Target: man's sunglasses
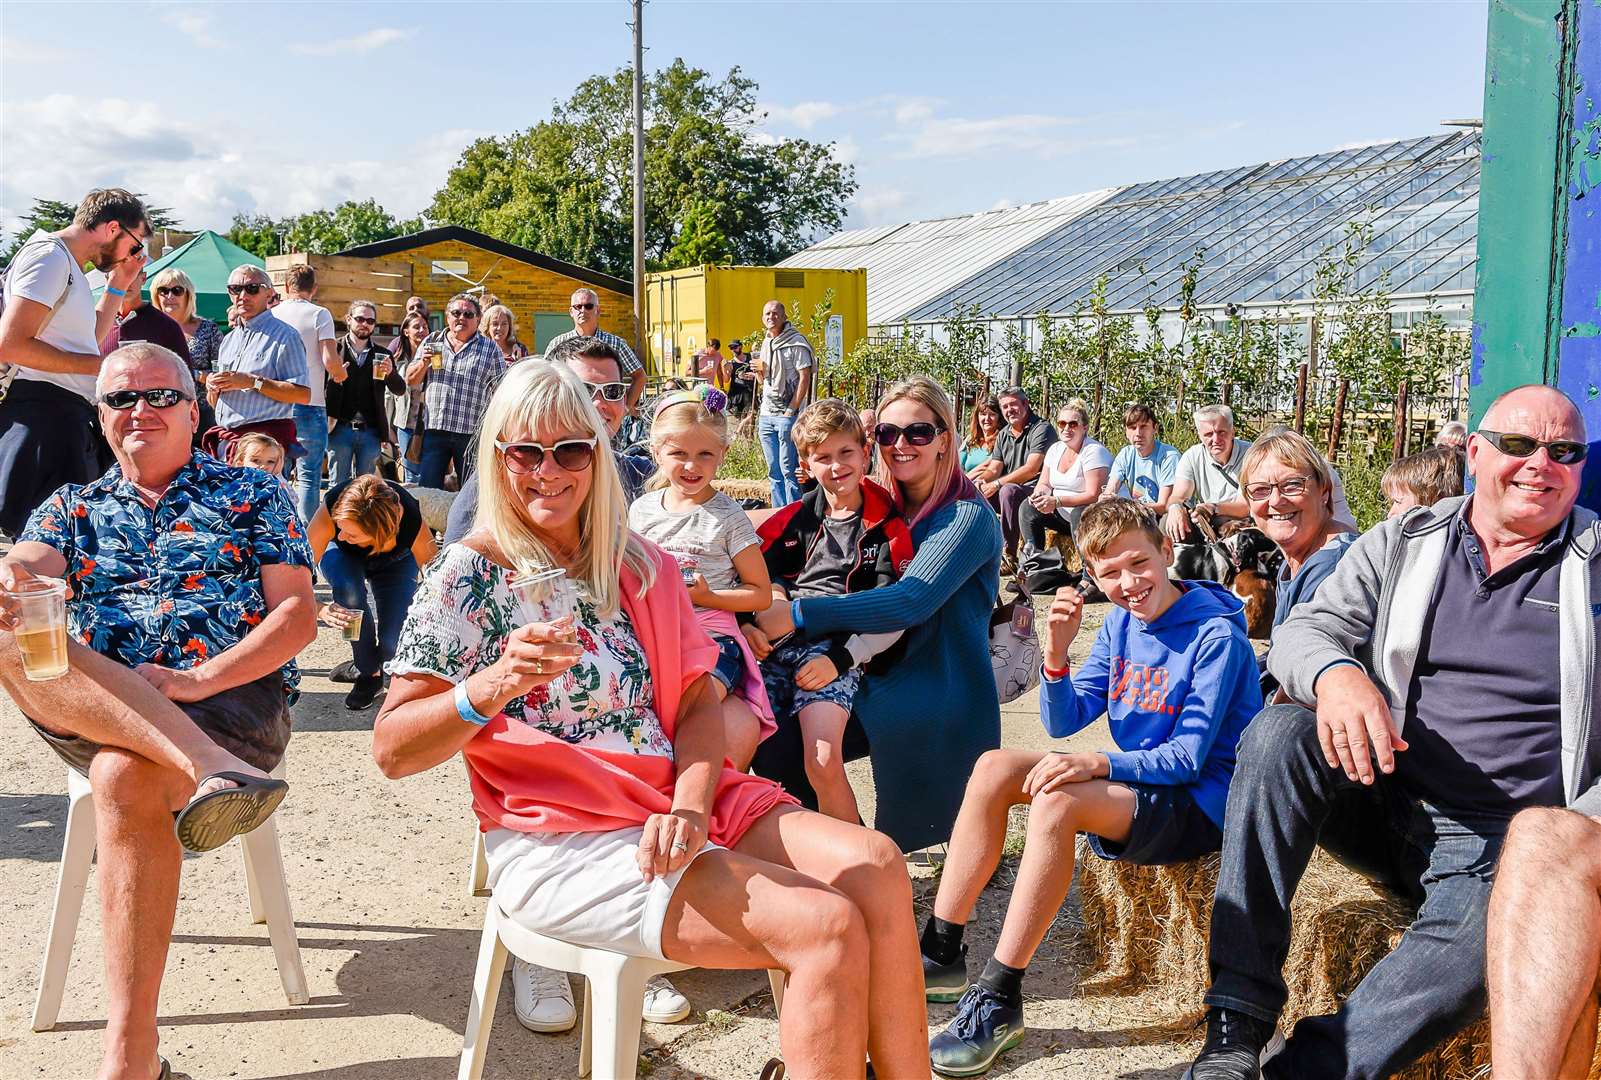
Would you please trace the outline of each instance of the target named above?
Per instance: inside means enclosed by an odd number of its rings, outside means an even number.
[[[159,296],[179,296],[184,295],[187,291],[184,287],[173,285],[158,287],[156,291]]]
[[[924,422],[916,422],[903,427],[886,423],[879,423],[874,429],[874,438],[879,445],[887,447],[892,446],[904,436],[907,443],[913,446],[925,446],[931,443],[943,429],[934,423]]]
[[[1543,442],[1527,435],[1497,432],[1480,428],[1477,433],[1503,454],[1518,458],[1529,458],[1540,448],[1545,448],[1551,461],[1558,464],[1567,465],[1583,462],[1587,456],[1587,447],[1585,443],[1572,440],[1555,440]]]
[[[119,222],[118,227],[124,234],[136,240],[134,247],[129,252],[127,257],[131,258],[139,255],[145,249],[145,241],[138,237]]]
[[[102,403],[115,410],[124,411],[134,408],[141,399],[154,408],[163,409],[173,407],[179,403],[195,400],[179,390],[171,388],[157,388],[144,390],[122,390],[112,391],[102,394],[100,399]]]
[[[474,319],[479,317],[479,313],[475,310],[471,309],[458,308],[449,310],[447,313],[450,317],[462,319]]]
[[[624,400],[630,384],[623,382],[591,383],[586,382],[584,384],[589,391],[593,400],[604,400],[612,402]]]
[[[226,286],[226,290],[229,295],[236,298],[242,295],[247,294],[253,297],[265,290],[271,290],[273,285],[256,282],[241,284],[235,284],[231,283]]]
[[[367,325],[376,325],[376,318],[369,316],[353,315],[349,317],[349,322]]]
[[[575,304],[571,305],[574,310],[594,310],[598,305],[595,303],[591,302],[587,303]]]
[[[551,455],[558,466],[568,471],[575,472],[587,470],[592,465],[596,449],[596,438],[562,440],[549,447],[537,442],[509,443],[497,440],[494,445],[506,461],[508,467],[513,473],[523,474],[535,472],[540,468],[547,453]]]

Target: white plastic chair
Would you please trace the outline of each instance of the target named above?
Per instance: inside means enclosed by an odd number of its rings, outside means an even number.
[[[481,1080],[489,1038],[508,955],[549,968],[582,975],[585,981],[578,1076],[594,1076],[602,1080],[634,1080],[637,1067],[645,989],[650,978],[687,969],[688,965],[573,945],[519,927],[492,898],[487,907],[457,1080]],[[487,868],[482,833],[475,834],[470,894],[485,895]],[[768,973],[776,1013],[782,1010],[785,972],[771,969]]]
[[[57,889],[38,987],[32,1027],[36,1033],[53,1029],[58,1016],[96,843],[96,823],[93,793],[87,778],[70,768],[66,771],[69,802]],[[287,890],[275,820],[270,820],[240,838],[250,911],[253,923],[266,923],[286,998],[291,1005],[306,1004],[310,1001]],[[283,762],[271,774],[283,779]]]

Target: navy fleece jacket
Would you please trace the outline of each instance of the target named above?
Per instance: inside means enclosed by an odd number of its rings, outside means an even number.
[[[1239,737],[1262,707],[1256,659],[1247,635],[1242,602],[1223,586],[1209,581],[1186,581],[1183,594],[1159,617],[1147,625],[1118,606],[1103,623],[1086,664],[1070,679],[1042,680],[1041,715],[1049,734],[1062,738],[1083,729],[1105,713],[1118,751],[1108,753],[1111,780],[1156,785],[1189,785],[1197,804],[1221,828]]]

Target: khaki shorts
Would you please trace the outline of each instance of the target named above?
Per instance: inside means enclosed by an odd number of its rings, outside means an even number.
[[[269,771],[277,765],[286,749],[290,734],[290,715],[280,672],[275,671],[253,682],[229,689],[197,702],[176,704],[196,725],[221,747],[258,769]],[[50,731],[33,718],[27,717],[34,730],[74,770],[87,776],[90,763],[102,745],[84,737]]]

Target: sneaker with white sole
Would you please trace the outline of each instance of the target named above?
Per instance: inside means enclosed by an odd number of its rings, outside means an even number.
[[[674,988],[665,977],[658,976],[648,981],[646,988],[642,1015],[644,1020],[653,1023],[674,1023],[687,1019],[692,1009],[686,997]]]
[[[574,1027],[578,1015],[568,974],[514,958],[512,962],[512,978],[514,995],[514,1011],[519,1022],[529,1030],[542,1033],[562,1033]]]
[[[1276,1024],[1231,1009],[1211,1007],[1207,1017],[1207,1037],[1200,1054],[1183,1076],[1185,1080],[1260,1080],[1263,1065],[1284,1049],[1285,1041]]]

